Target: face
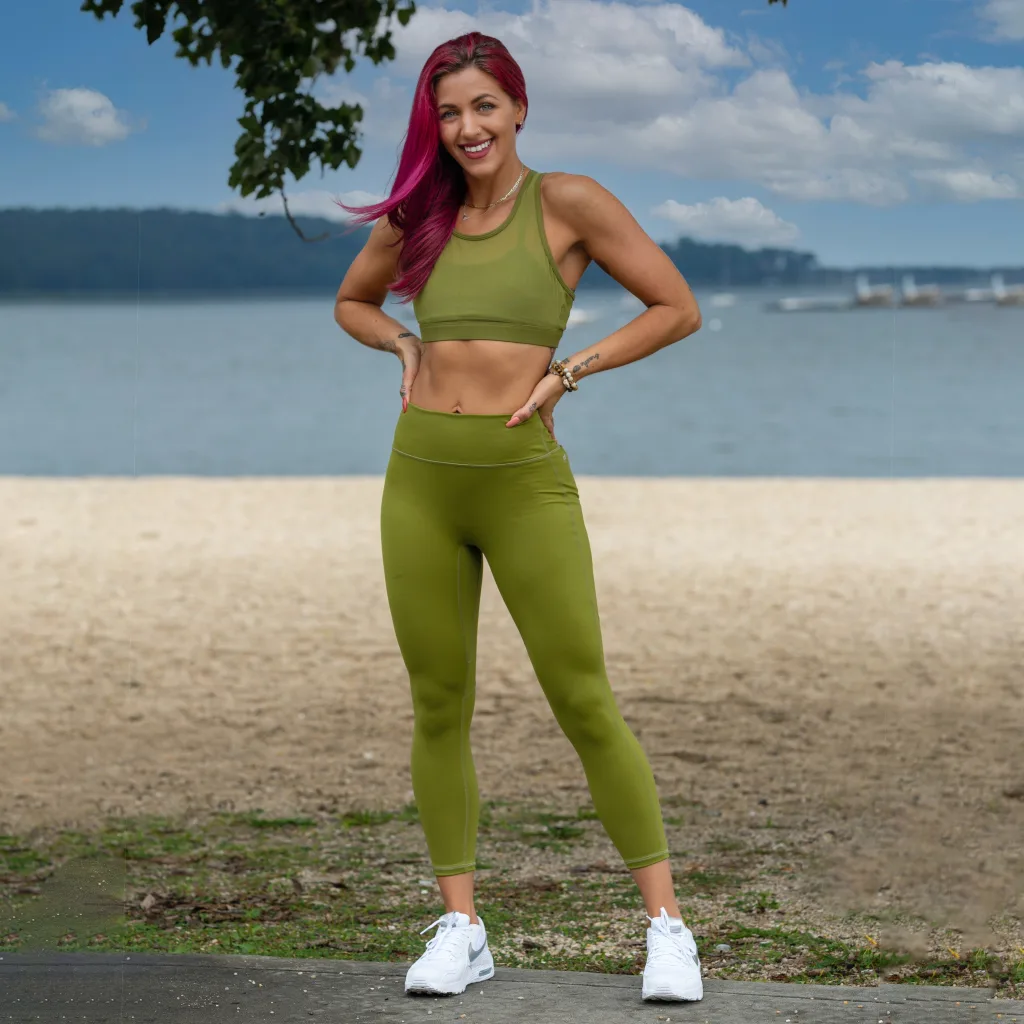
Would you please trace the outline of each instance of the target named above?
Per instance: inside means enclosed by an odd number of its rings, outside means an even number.
[[[525,110],[522,104],[511,99],[501,88],[493,77],[475,67],[443,76],[436,85],[436,98],[441,140],[449,152],[466,173],[490,175],[512,157],[514,163],[516,123],[522,121]],[[489,146],[478,154],[467,152],[465,148],[489,141]]]

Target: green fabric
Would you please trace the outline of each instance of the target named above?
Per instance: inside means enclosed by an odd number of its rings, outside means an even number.
[[[574,291],[566,286],[552,258],[543,226],[540,185],[543,174],[528,170],[507,220],[495,230],[475,237],[455,232],[438,259],[427,282],[413,303],[422,341],[485,339],[557,347],[564,331],[574,299]]]
[[[669,857],[654,775],[644,752],[619,711],[606,671],[589,542],[569,458],[536,415],[517,427],[506,428],[507,415],[473,415],[430,411],[411,404],[399,417],[382,493],[381,538],[387,595],[398,644],[409,676],[414,717],[411,763],[413,789],[434,873],[443,876],[475,870],[479,796],[469,732],[475,703],[478,615],[484,557],[522,638],[537,677],[558,724],[579,755],[598,817],[628,868],[644,867]],[[521,754],[524,773],[533,763],[528,747]]]

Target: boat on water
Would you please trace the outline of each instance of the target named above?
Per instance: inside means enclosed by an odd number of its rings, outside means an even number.
[[[917,285],[913,275],[903,275],[898,304],[905,307],[935,307],[950,303],[994,303],[1001,306],[1024,306],[1024,284],[1006,285],[1002,274],[992,274],[991,287],[970,287],[960,290],[945,291],[937,284]],[[870,285],[866,274],[859,274],[856,279],[856,290],[853,297],[833,296],[802,296],[781,298],[766,304],[765,309],[782,312],[793,312],[880,307],[892,307],[898,302],[892,285]]]
[[[767,304],[766,309],[782,312],[804,312],[853,309],[854,303],[851,298],[842,296],[804,296],[802,297],[787,297],[776,300]]]
[[[862,307],[889,307],[895,305],[895,289],[890,284],[870,285],[866,274],[858,274],[855,280],[855,286],[854,305]]]
[[[1006,286],[1002,274],[995,274],[992,279],[992,288],[994,300],[999,306],[1024,306],[1024,285],[1018,285]]]
[[[935,306],[942,305],[945,301],[945,296],[941,288],[936,284],[918,286],[912,273],[902,277],[900,302],[901,306]]]

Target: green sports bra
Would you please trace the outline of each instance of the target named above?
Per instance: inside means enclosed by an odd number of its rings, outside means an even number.
[[[529,169],[515,199],[512,212],[498,228],[480,235],[466,235],[455,231],[436,262],[427,281],[413,302],[422,342],[477,339],[499,340],[556,348],[565,329],[575,294],[564,282],[550,252],[543,224],[540,188],[542,174]]]

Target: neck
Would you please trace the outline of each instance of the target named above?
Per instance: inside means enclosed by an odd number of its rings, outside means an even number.
[[[467,176],[467,186],[465,202],[475,207],[483,207],[498,201],[512,189],[521,173],[524,181],[526,174],[526,168],[520,159],[516,158],[511,162],[503,165],[490,175],[481,178]],[[509,202],[514,198],[514,194],[509,197]]]

